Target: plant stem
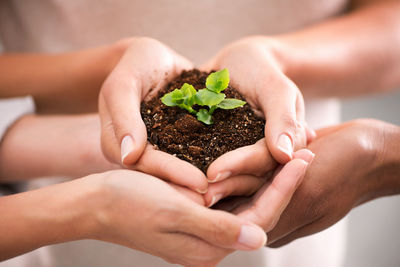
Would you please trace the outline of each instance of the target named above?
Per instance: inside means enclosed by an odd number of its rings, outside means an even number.
[[[211,116],[216,109],[217,109],[217,105],[210,107],[209,112],[209,113]]]

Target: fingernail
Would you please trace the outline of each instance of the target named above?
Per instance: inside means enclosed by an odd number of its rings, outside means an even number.
[[[223,195],[224,194],[217,194],[213,196],[212,199],[212,200],[209,206],[207,207],[211,207],[220,200],[222,199]]]
[[[217,175],[214,179],[210,179],[209,181],[210,183],[214,183],[225,179],[229,177],[230,175],[231,177],[232,172],[230,171],[224,171],[226,172],[221,172],[217,174]]]
[[[208,192],[208,188],[207,188],[203,190],[197,189],[196,190],[197,192],[201,194],[204,194]]]
[[[240,234],[238,239],[238,243],[245,247],[249,249],[256,249],[260,248],[266,244],[267,240],[267,236],[265,232],[260,228],[250,225],[243,225],[241,228]]]
[[[310,152],[305,159],[305,161],[306,161],[310,164],[313,160],[315,158],[315,154],[314,153],[310,151]]]
[[[124,163],[124,159],[132,152],[134,148],[134,144],[133,140],[131,136],[127,135],[122,139],[121,146],[121,161],[123,165]]]
[[[293,145],[290,137],[286,134],[281,134],[278,140],[278,144],[277,145],[278,149],[282,151],[282,152],[286,154],[291,158],[292,158],[293,150]]]

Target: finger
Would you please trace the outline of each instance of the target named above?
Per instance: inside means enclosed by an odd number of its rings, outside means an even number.
[[[104,104],[106,110],[101,113],[101,117],[106,115],[112,126],[113,134],[109,133],[103,138],[103,142],[108,142],[114,139],[112,143],[104,143],[112,155],[114,162],[120,163],[126,165],[131,165],[135,163],[141,155],[146,145],[147,139],[146,129],[140,113],[141,94],[136,80],[129,74],[121,70],[117,67],[104,84],[101,91],[101,100]],[[119,149],[119,156],[116,155]]]
[[[274,178],[271,184],[266,184],[255,196],[251,208],[240,212],[239,216],[245,219],[262,226],[265,231],[267,232],[273,229],[284,209],[285,209],[296,189],[301,182],[304,176],[309,163],[302,159],[298,159],[296,158],[286,164],[278,174]]]
[[[164,255],[159,255],[171,264],[178,264],[188,267],[214,267],[225,257],[234,251],[231,250],[214,246],[208,242],[191,234],[187,234],[180,231],[176,232],[169,232],[162,234],[167,237],[163,240],[158,239],[158,244],[163,250]]]
[[[244,250],[253,250],[258,249],[264,246],[266,242],[266,234],[261,228],[253,224],[244,221],[236,216],[226,212],[209,209],[204,207],[191,205],[186,208],[184,222],[180,229],[185,233],[193,235],[202,239],[213,245],[224,248]]]
[[[203,194],[207,192],[208,188],[208,182],[204,173],[200,170],[189,163],[162,151],[156,150],[149,144],[146,148],[144,153],[134,167],[134,169],[143,172],[150,174],[159,178],[179,185],[184,186]]]
[[[212,206],[220,200],[226,197],[231,196],[250,196],[255,192],[265,183],[266,179],[265,177],[259,177],[248,175],[241,175],[239,176],[231,177],[228,179],[210,185],[208,191],[204,196],[205,202],[208,207]]]
[[[301,149],[295,152],[294,153],[294,159],[301,159],[305,161],[310,164],[312,164],[311,163],[315,157],[315,154],[311,151],[308,149]]]
[[[150,38],[135,38],[133,43],[127,50],[123,57],[104,83],[101,90],[103,101],[112,123],[117,145],[113,144],[112,154],[114,158],[113,162],[121,162],[126,166],[134,164],[141,155],[146,145],[147,136],[146,132],[146,128],[140,114],[140,105],[142,99],[152,97],[160,89],[184,69],[192,66],[186,59],[178,55],[160,42]],[[114,152],[118,147],[120,150],[120,156],[116,157]],[[106,136],[104,139],[105,142],[112,138]]]
[[[299,101],[299,92],[296,86],[290,80],[283,76],[280,81],[275,84],[264,84],[263,87],[267,88],[273,86],[279,88],[279,90],[274,90],[273,94],[266,97],[260,94],[258,97],[262,109],[266,117],[266,122],[265,131],[267,144],[270,151],[275,160],[282,164],[286,163],[292,159],[293,151],[303,147],[306,145],[306,135],[303,123],[300,119],[302,116],[298,114],[299,110],[305,107],[298,107]]]
[[[269,232],[269,238],[270,236],[269,242],[273,242],[278,239],[281,239],[288,235],[292,232],[310,223],[315,217],[310,218],[310,217],[304,215],[304,209],[301,208],[304,203],[295,202],[297,203],[291,202],[285,210],[282,215],[279,219],[279,223],[274,227],[272,231]],[[300,158],[310,163],[313,161],[314,156],[308,149],[303,149],[298,151],[294,153],[295,158]],[[296,218],[295,220],[292,218]],[[299,190],[295,191],[298,192]]]
[[[205,206],[205,202],[204,198],[201,194],[197,193],[192,190],[185,187],[184,187],[171,183],[168,184],[181,194],[188,198],[189,199],[200,205]]]
[[[216,159],[209,167],[207,171],[207,177],[210,182],[215,182],[223,180],[229,177],[245,174],[260,176],[265,174],[276,166],[276,163],[269,152],[264,138],[253,145],[245,146],[229,152]]]

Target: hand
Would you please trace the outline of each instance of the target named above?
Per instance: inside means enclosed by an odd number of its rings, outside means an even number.
[[[262,229],[226,212],[208,209],[201,205],[203,201],[201,195],[183,187],[172,186],[161,180],[145,174],[126,170],[114,171],[88,178],[87,182],[98,184],[93,188],[101,188],[99,196],[103,199],[99,208],[95,209],[99,223],[97,229],[88,237],[119,244],[161,257],[172,263],[177,263],[187,266],[215,266],[222,257],[230,253],[235,249],[248,250],[258,249],[264,245],[266,238]]]
[[[257,147],[249,146],[230,152],[222,156],[210,165],[207,174],[209,180],[216,181],[240,174],[249,174],[261,176],[274,168],[277,162],[283,164],[291,160],[294,151],[306,146],[308,140],[314,138],[314,133],[306,125],[304,118],[304,107],[303,98],[297,86],[285,75],[279,62],[278,57],[274,52],[273,42],[267,37],[252,37],[240,40],[229,45],[223,49],[211,60],[204,66],[205,70],[228,68],[231,74],[231,83],[245,98],[255,111],[266,119],[265,134],[265,139],[261,141],[267,146],[270,152],[260,154]]]
[[[298,238],[318,232],[334,224],[346,215],[352,208],[376,197],[400,192],[398,178],[398,166],[395,182],[389,181],[385,174],[396,173],[391,169],[397,164],[389,164],[384,150],[396,144],[396,142],[389,142],[384,145],[384,141],[389,141],[392,132],[400,132],[395,126],[372,120],[358,120],[333,127],[319,130],[317,139],[309,145],[309,149],[315,153],[316,157],[310,166],[302,183],[294,195],[292,200],[284,212],[275,228],[269,234],[269,246],[276,247],[284,245]]]
[[[142,100],[151,98],[171,80],[183,70],[192,67],[191,63],[158,41],[147,38],[134,38],[118,64],[106,80],[102,87],[99,98],[99,112],[101,119],[101,136],[103,152],[110,161],[120,164],[132,169],[148,173],[160,178],[188,187],[199,192],[206,192],[208,184],[205,175],[199,170],[190,164],[166,153],[153,149],[152,145],[147,145],[147,139],[146,128],[140,114],[140,105]]]
[[[312,160],[314,155],[309,151],[304,149],[294,153],[294,159],[281,168],[273,175],[273,179],[269,181],[264,181],[264,185],[251,199],[241,197],[230,202],[230,206],[224,203],[217,208],[223,208],[236,214],[247,221],[251,221],[263,227],[265,231],[271,230],[278,221],[282,213],[292,197],[297,187],[300,185],[309,164]],[[210,203],[210,195],[219,190],[223,196],[240,194],[240,195],[249,193],[243,190],[240,185],[244,185],[247,189],[246,182],[250,181],[249,177],[243,176],[230,178],[210,186],[209,191],[205,196],[206,202]],[[221,182],[222,186],[218,186]]]

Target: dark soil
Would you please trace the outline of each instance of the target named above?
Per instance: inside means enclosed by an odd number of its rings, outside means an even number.
[[[197,70],[185,71],[165,88],[159,92],[156,96],[147,102],[142,103],[141,108],[141,113],[147,129],[148,141],[159,149],[191,163],[200,169],[205,173],[209,165],[218,157],[227,152],[244,146],[253,144],[264,137],[264,127],[265,123],[264,119],[256,116],[248,103],[244,107],[231,110],[217,109],[213,115],[214,124],[210,125],[206,125],[199,121],[185,110],[175,107],[169,107],[163,104],[160,99],[164,94],[182,86],[185,82],[191,84],[198,90],[205,87],[205,83],[208,73],[201,72]],[[233,88],[229,86],[224,92],[229,98],[245,99]]]

